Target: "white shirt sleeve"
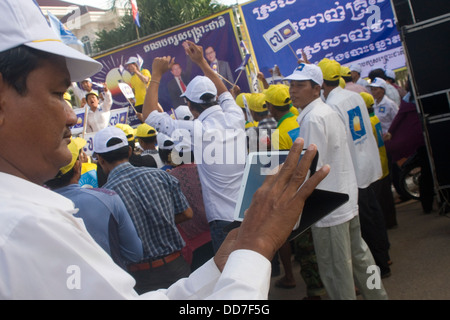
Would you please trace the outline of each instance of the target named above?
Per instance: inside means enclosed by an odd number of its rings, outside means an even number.
[[[265,257],[251,250],[238,250],[231,253],[222,274],[218,269],[212,259],[196,270],[187,278],[180,280],[167,289],[150,292],[140,296],[141,299],[153,298],[165,298],[179,300],[183,299],[200,300],[206,299],[223,300],[264,300],[268,298],[268,294],[270,287],[271,264]]]

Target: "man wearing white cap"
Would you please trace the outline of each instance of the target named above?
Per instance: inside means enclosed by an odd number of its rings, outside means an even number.
[[[300,137],[304,139],[306,144],[316,143],[319,154],[318,161],[318,167],[324,164],[329,164],[331,168],[330,173],[319,185],[319,189],[349,194],[349,201],[315,224],[312,228],[313,238],[320,275],[329,296],[333,299],[356,299],[354,281],[366,299],[382,299],[387,297],[382,284],[379,289],[370,290],[366,284],[370,275],[366,273],[369,267],[376,264],[370,251],[362,238],[358,216],[358,187],[347,138],[346,129],[344,123],[338,114],[329,106],[323,102],[320,96],[323,82],[322,70],[317,65],[301,63],[286,80],[290,81],[290,95],[294,107],[302,109],[297,119],[300,126]]]
[[[370,83],[369,87],[373,96],[375,100],[374,108],[375,114],[379,119],[381,124],[383,135],[386,135],[393,120],[398,111],[398,105],[386,95],[387,87],[388,85],[385,80],[377,77]]]
[[[79,101],[80,105],[80,107],[83,107],[86,103],[86,94],[92,91],[93,91],[93,85],[92,80],[91,78],[88,78],[84,79],[80,82],[81,88],[78,86],[76,82],[72,82],[72,88],[75,95]]]
[[[198,167],[199,175],[201,181],[207,219],[210,225],[213,247],[216,252],[226,237],[226,233],[222,231],[224,227],[234,220],[234,211],[243,175],[246,153],[244,119],[244,114],[225,85],[203,56],[203,48],[187,40],[185,46],[186,53],[202,70],[206,76],[198,76],[191,80],[187,86],[186,91],[181,96],[186,98],[191,112],[194,117],[195,121],[174,120],[166,113],[159,112],[157,107],[159,82],[163,74],[168,71],[175,62],[171,57],[155,58],[152,67],[153,77],[150,83],[143,110],[143,115],[147,123],[159,132],[171,136],[176,129],[183,129],[194,151],[195,161]]]
[[[352,64],[350,67],[351,74],[352,80],[353,82],[362,86],[366,88],[368,88],[369,83],[363,78],[361,78],[361,74],[362,70],[361,66],[358,64]]]
[[[140,114],[142,111],[142,106],[144,102],[146,91],[149,83],[151,79],[151,72],[147,69],[142,69],[142,65],[143,61],[141,61],[136,57],[130,57],[125,64],[126,69],[130,72],[132,76],[130,82],[131,87],[133,90],[135,97],[135,108]]]
[[[189,299],[215,298],[220,299],[267,299],[270,281],[270,261],[278,248],[285,242],[298,218],[305,201],[317,185],[329,172],[328,166],[318,171],[303,184],[306,173],[316,152],[314,148],[306,153],[297,165],[303,145],[301,139],[295,143],[282,172],[272,177],[259,192],[254,207],[250,208],[241,227],[232,231],[218,254],[190,276],[165,289],[139,296],[133,289],[135,282],[130,275],[114,263],[110,256],[90,236],[81,220],[73,216],[77,211],[73,202],[43,187],[43,183],[55,176],[60,169],[71,162],[72,156],[68,146],[71,136],[70,127],[76,124],[76,115],[62,97],[72,81],[79,81],[100,71],[102,65],[62,43],[50,27],[35,1],[27,0],[1,0],[0,5],[0,21],[9,21],[0,25],[0,261],[0,299],[134,299],[138,298]],[[272,183],[280,186],[287,198],[280,201],[281,195],[267,187]]]
[[[376,195],[370,185],[382,177],[382,171],[377,142],[371,131],[371,122],[363,98],[357,93],[339,87],[339,79],[341,75],[341,66],[336,60],[323,60],[319,63],[324,79],[323,85],[325,102],[337,112],[346,126],[347,139],[357,180],[359,216],[363,238],[369,247],[383,277],[390,276],[390,268],[388,262],[390,260],[389,251],[390,246],[382,209],[378,203]]]

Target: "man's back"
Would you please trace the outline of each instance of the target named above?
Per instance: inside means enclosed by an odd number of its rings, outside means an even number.
[[[113,169],[108,176],[108,180],[104,188],[113,190],[119,194],[125,205],[136,227],[138,234],[142,241],[144,249],[144,258],[164,256],[180,250],[184,247],[184,242],[177,229],[175,223],[175,215],[184,211],[189,207],[187,200],[181,192],[179,184],[177,180],[161,169],[142,167],[134,167],[128,163],[124,163]]]
[[[316,225],[320,227],[326,227],[333,226],[348,221],[358,214],[358,204],[357,206],[358,193],[356,179],[353,168],[344,125],[335,111],[334,111],[319,98],[312,102],[302,111],[297,119],[300,126],[300,137],[305,140],[305,146],[313,143],[317,145],[318,153],[318,169],[328,163],[331,168],[329,175],[316,187],[319,189],[349,194],[350,198],[348,202],[317,223]]]
[[[105,189],[94,189],[82,188],[77,185],[70,185],[54,191],[72,200],[79,211],[74,216],[82,218],[88,231],[96,241],[113,259],[118,265],[122,267],[131,262],[136,262],[141,260],[143,255],[142,243],[138,236],[132,221],[121,199],[115,192]]]
[[[369,115],[364,101],[360,95],[350,91],[337,87],[330,92],[327,98],[326,103],[334,109],[339,114],[345,125],[348,139],[348,142],[357,179],[359,188],[363,188],[367,187],[373,182],[379,179],[382,176],[381,165],[379,158],[377,144],[370,128],[372,128]]]

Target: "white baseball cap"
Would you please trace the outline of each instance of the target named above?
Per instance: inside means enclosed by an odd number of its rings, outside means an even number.
[[[214,84],[208,77],[202,76],[197,76],[192,80],[190,81],[185,92],[179,97],[185,97],[191,101],[197,103],[202,104],[206,102],[200,98],[206,93],[211,94],[215,96],[217,95],[217,90]]]
[[[317,65],[311,64],[307,64],[301,63],[297,67],[292,74],[285,78],[283,79],[286,80],[295,80],[300,81],[307,80],[311,80],[318,84],[322,87],[323,81],[323,75],[321,69]]]
[[[93,142],[94,152],[99,154],[106,153],[119,149],[125,146],[129,146],[127,138],[123,130],[117,127],[113,126],[109,126],[97,132],[94,137]],[[120,143],[108,146],[108,142],[113,138],[117,138],[121,140]]]
[[[157,136],[157,144],[159,149],[164,150],[172,150],[174,146],[174,144],[173,139],[169,136],[163,133],[159,132]]]
[[[362,69],[360,65],[358,64],[353,64],[351,65],[350,66],[350,70],[353,71],[360,73],[362,72]]]
[[[176,119],[181,120],[193,120],[194,118],[188,106],[184,105],[180,105],[174,110],[176,118]]]
[[[2,52],[23,45],[42,51],[65,57],[67,67],[72,81],[80,81],[96,73],[101,70],[102,66],[101,64],[78,51],[64,44],[50,26],[42,12],[35,1],[27,0],[0,0],[0,21],[3,21],[0,28],[0,52]]]
[[[390,78],[394,80],[396,79],[396,76],[394,71],[389,69],[390,70],[387,70],[386,69],[385,74],[387,78]]]
[[[136,57],[130,57],[125,64],[126,65],[134,63],[138,65],[139,65],[138,60],[138,58]]]
[[[383,88],[386,92],[387,86],[387,84],[385,80],[377,77],[368,85],[371,87],[378,87]]]

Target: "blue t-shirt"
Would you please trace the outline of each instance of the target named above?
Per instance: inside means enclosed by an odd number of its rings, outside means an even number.
[[[139,262],[143,257],[143,246],[130,216],[122,200],[114,191],[103,189],[82,188],[78,185],[73,184],[54,191],[68,198],[74,202],[76,208],[80,209],[74,216],[83,219],[87,230],[94,239],[113,259],[119,266],[124,267],[131,262]]]

